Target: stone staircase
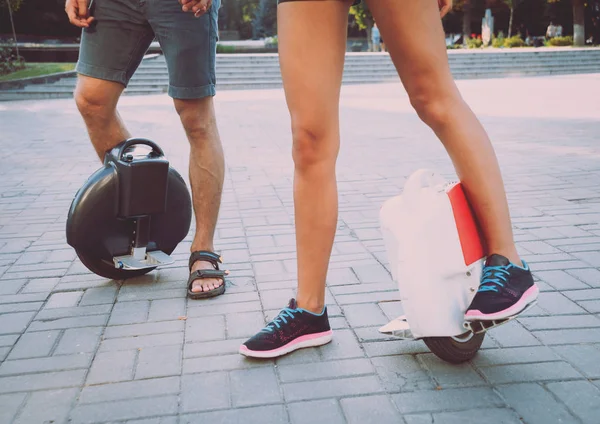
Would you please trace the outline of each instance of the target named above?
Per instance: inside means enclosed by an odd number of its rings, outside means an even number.
[[[464,50],[448,50],[450,67],[455,79],[518,77],[591,73],[600,73],[600,48],[547,48],[541,49],[522,48],[516,49]],[[269,88],[281,87],[281,78],[277,54],[219,54],[217,58],[217,90]],[[343,84],[398,82],[398,77],[389,55],[385,53],[347,53],[343,80]],[[125,95],[140,95],[165,93],[168,83],[168,76],[166,64],[163,56],[155,55],[145,59],[142,63],[125,91]],[[20,100],[71,97],[75,83],[75,78],[72,74],[50,82],[38,84],[30,83],[20,87],[0,89],[0,100]]]

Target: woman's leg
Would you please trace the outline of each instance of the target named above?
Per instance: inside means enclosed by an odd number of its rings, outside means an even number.
[[[346,46],[347,22],[350,2],[334,1],[292,1],[281,3],[278,7],[278,18],[280,63],[285,93],[292,123],[294,171],[294,199],[298,268],[298,288],[296,304],[292,303],[283,319],[276,319],[276,324],[272,324],[245,343],[239,351],[244,355],[268,357],[277,356],[307,345],[315,346],[327,342],[332,338],[324,306],[326,275],[337,224],[337,193],[335,167],[339,146],[339,99]],[[296,343],[299,338],[303,345]]]
[[[437,135],[447,150],[472,204],[485,236],[490,252],[501,254],[516,264],[521,264],[515,247],[507,202],[499,166],[491,143],[484,129],[474,114],[462,98],[455,84],[449,68],[444,33],[436,0],[368,0],[369,7],[386,41],[387,48],[414,107],[421,118]]]
[[[514,242],[507,200],[499,167],[492,145],[483,127],[461,97],[450,72],[437,0],[368,0],[369,6],[385,39],[390,54],[412,103],[420,117],[436,134],[443,143],[451,158],[483,231],[489,253],[479,289],[466,313],[466,320],[499,319],[514,315],[520,312],[537,297],[538,292],[529,269],[519,258]]]

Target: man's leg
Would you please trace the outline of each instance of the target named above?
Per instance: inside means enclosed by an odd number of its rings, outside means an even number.
[[[74,96],[76,104],[84,120],[91,141],[101,162],[106,152],[125,139],[130,137],[129,133],[125,127],[116,109],[117,102],[124,88],[122,84],[110,81],[102,80],[82,75],[79,75],[77,85]]]
[[[189,172],[196,226],[196,232],[191,247],[191,251],[214,251],[213,239],[221,201],[221,196],[224,178],[224,156],[217,127],[212,97],[188,100],[174,99],[174,103],[190,143],[190,151]],[[223,283],[221,279],[198,279],[193,282],[192,291],[197,292],[213,290]],[[196,261],[192,267],[192,272],[202,269],[213,269],[213,265],[205,261]]]
[[[169,84],[168,93],[174,100],[175,107],[180,117],[190,143],[190,165],[189,172],[196,223],[196,232],[191,248],[191,252],[204,251],[214,252],[213,239],[220,206],[224,174],[224,158],[217,128],[212,98],[215,94],[216,75],[215,70],[218,10],[221,4],[220,0],[214,0],[210,9],[203,15],[197,18],[191,13],[183,12],[178,1],[151,1],[147,3],[147,12],[149,21],[163,50],[169,71]],[[205,297],[222,294],[224,281],[218,278],[198,278],[192,281],[191,291]],[[191,273],[203,269],[213,270],[215,266],[211,261],[200,259],[192,262]]]

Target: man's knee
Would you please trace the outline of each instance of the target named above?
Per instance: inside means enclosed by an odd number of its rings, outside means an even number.
[[[80,76],[74,94],[74,99],[78,109],[82,116],[86,119],[98,119],[100,120],[107,119],[114,115],[116,109],[116,105],[121,92],[123,88],[113,85],[117,83],[106,81],[94,80],[89,78],[83,79]]]
[[[191,142],[198,140],[199,141],[203,140],[215,134],[216,134],[216,121],[212,97],[205,97],[207,98],[187,100],[179,99],[174,99],[175,108],[181,120],[183,126]]]

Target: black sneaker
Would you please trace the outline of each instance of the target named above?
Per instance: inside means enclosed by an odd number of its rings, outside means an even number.
[[[258,333],[243,344],[238,351],[243,355],[258,358],[272,358],[284,355],[300,348],[320,346],[330,342],[332,338],[332,331],[329,325],[326,306],[321,314],[316,314],[298,307],[295,299],[291,299],[287,308],[283,309],[276,318]]]
[[[497,320],[511,317],[520,313],[536,300],[539,294],[539,289],[535,283],[528,265],[523,260],[523,267],[512,264],[508,259],[500,255],[495,254],[488,257],[484,267],[479,288],[465,315],[465,321],[490,320]]]

